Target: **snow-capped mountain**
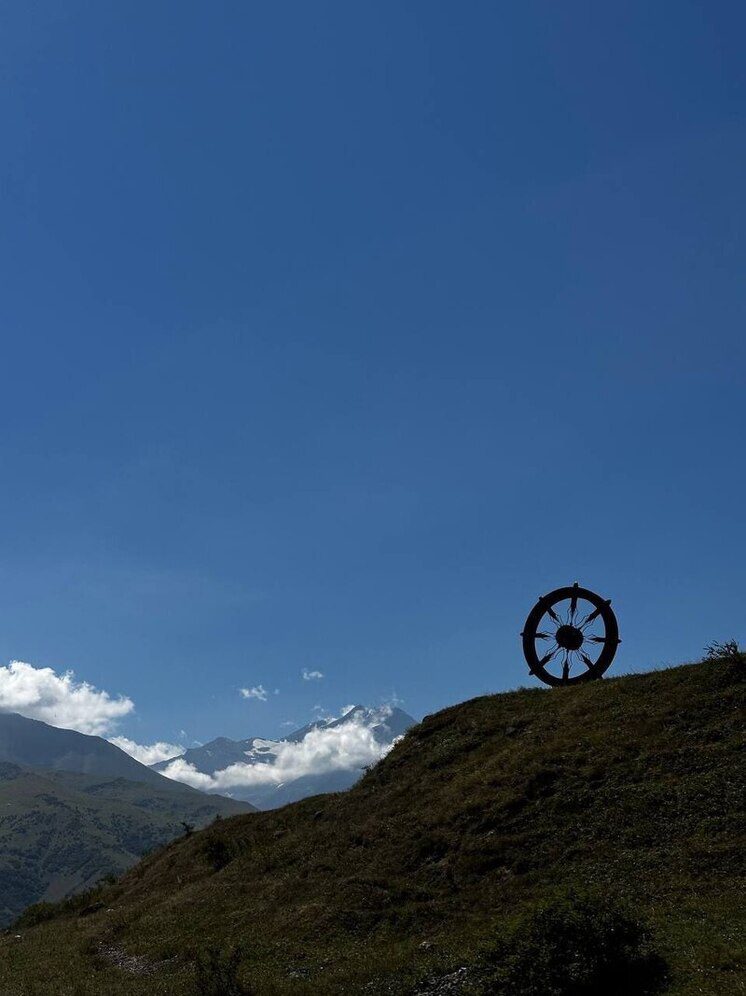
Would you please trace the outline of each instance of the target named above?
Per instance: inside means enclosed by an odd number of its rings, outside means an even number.
[[[400,709],[388,706],[371,708],[358,705],[345,709],[339,717],[318,719],[278,740],[253,737],[238,741],[221,737],[152,766],[155,770],[209,792],[218,792],[249,802],[262,809],[271,809],[311,795],[348,789],[358,780],[369,763],[374,763],[417,721]]]
[[[378,742],[385,744],[391,743],[399,736],[403,735],[416,721],[406,713],[395,707],[386,706],[377,708],[369,708],[359,705],[344,710],[341,716],[331,719],[319,719],[299,729],[283,739],[292,742],[301,742],[311,730],[336,728],[351,721],[358,721],[370,729]]]

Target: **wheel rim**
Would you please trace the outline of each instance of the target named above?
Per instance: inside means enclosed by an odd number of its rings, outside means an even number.
[[[600,678],[613,661],[619,643],[618,624],[609,600],[576,584],[559,588],[540,598],[528,616],[522,634],[524,654],[531,673],[550,686],[570,685]]]

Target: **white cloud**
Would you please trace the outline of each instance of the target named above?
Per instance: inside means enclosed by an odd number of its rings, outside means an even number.
[[[52,668],[37,668],[30,664],[12,660],[7,667],[0,667],[0,712],[17,712],[28,718],[41,720],[53,726],[72,729],[85,734],[102,735],[112,731],[119,719],[133,711],[135,703],[126,696],[112,697],[108,692],[97,689],[89,683],[76,681],[72,670],[58,675]]]
[[[207,791],[214,788],[212,776],[200,772],[191,764],[179,758],[170,763],[162,772],[166,777],[182,782],[200,790]]]
[[[150,765],[175,757],[184,752],[185,748],[182,746],[165,742],[159,742],[149,745],[141,745],[132,740],[122,736],[108,738],[110,742],[130,755],[143,764]]]
[[[322,774],[333,771],[361,769],[380,760],[392,747],[377,742],[370,728],[357,718],[333,728],[312,729],[300,743],[281,741],[273,745],[274,763],[235,763],[210,775],[199,772],[191,765],[177,758],[163,772],[166,776],[203,790],[226,791],[237,787],[284,783],[306,775]]]
[[[246,699],[256,699],[262,701],[267,701],[268,693],[261,684],[260,685],[247,688],[240,688],[239,691],[241,696]]]
[[[310,681],[319,680],[323,679],[324,675],[321,671],[317,670],[309,670],[303,667],[302,673],[302,677],[304,681]]]

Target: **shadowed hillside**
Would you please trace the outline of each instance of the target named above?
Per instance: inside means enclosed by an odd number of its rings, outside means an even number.
[[[202,827],[219,815],[230,816],[252,809],[246,804],[218,796],[210,796],[161,779],[164,784],[24,767],[0,760],[0,924],[6,925],[32,902],[58,900],[91,886],[103,877],[123,873],[145,853],[183,833],[183,821]]]
[[[481,984],[484,966],[499,959],[516,921],[569,890],[614,900],[649,924],[656,949],[670,967],[670,993],[719,995],[744,992],[743,938],[743,721],[746,693],[743,658],[731,658],[556,690],[524,690],[472,700],[424,719],[349,793],[312,798],[276,811],[226,819],[145,859],[82,911],[73,905],[55,910],[53,919],[32,925],[51,911],[30,911],[0,944],[1,993],[218,993],[208,980],[231,975],[228,954],[239,944],[236,993],[333,993],[498,992]],[[211,945],[224,953],[206,961],[197,957]]]
[[[31,903],[58,900],[90,887],[102,877],[121,874],[147,852],[182,833],[182,822],[204,826],[217,815],[227,816],[254,810],[250,805],[217,795],[210,796],[161,776],[103,738],[60,728],[13,713],[0,715],[0,925],[6,925]]]

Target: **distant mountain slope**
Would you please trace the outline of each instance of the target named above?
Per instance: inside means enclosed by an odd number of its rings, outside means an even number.
[[[672,966],[671,996],[725,996],[745,992],[744,949],[744,716],[746,712],[746,661],[745,657],[549,690],[533,689],[475,699],[426,718],[349,792],[306,800],[281,810],[226,820],[147,858],[101,895],[102,909],[87,916],[61,909],[53,920],[33,927],[34,911],[15,930],[22,938],[0,937],[0,992],[106,992],[107,996],[133,996],[160,991],[179,996],[195,992],[194,949],[244,945],[240,976],[256,995],[287,993],[356,994],[462,992],[472,966],[510,929],[516,917],[569,888],[620,897],[652,925],[656,945]],[[153,974],[145,976],[126,971],[127,955],[137,955]],[[451,973],[448,986],[434,988],[422,980]],[[114,948],[120,968],[103,962],[98,952]]]
[[[196,768],[199,772],[209,774],[227,767],[231,764],[247,762],[247,751],[253,750],[254,738],[238,741],[223,737],[219,737],[198,747],[190,748],[176,758],[170,758],[152,765],[152,770],[162,772],[176,759],[183,760]]]
[[[182,831],[182,821],[202,826],[218,815],[231,815],[252,810],[251,805],[214,795],[210,796],[161,776],[101,738],[59,728],[15,714],[0,714],[0,926],[30,903],[43,899],[56,899],[86,887],[105,874],[122,872],[150,848],[164,843]]]
[[[356,705],[347,709],[342,716],[332,719],[319,719],[289,734],[280,741],[252,738],[236,741],[221,737],[185,752],[178,758],[193,766],[200,773],[212,775],[234,764],[273,764],[276,745],[283,742],[301,743],[310,732],[337,729],[347,723],[359,723],[371,730],[376,741],[383,746],[392,743],[416,723],[415,719],[400,709],[388,707],[372,708]],[[361,767],[319,773],[311,773],[281,784],[238,785],[230,788],[230,796],[250,802],[259,809],[272,809],[311,795],[347,790],[363,776]],[[165,772],[175,758],[153,764],[154,771]]]
[[[56,900],[89,886],[106,874],[120,874],[149,850],[164,843],[183,832],[182,821],[202,827],[218,815],[227,816],[247,811],[250,806],[217,796],[209,796],[161,779],[163,785],[61,771],[43,771],[0,761],[0,926],[19,914],[29,903],[45,900]]]
[[[22,765],[112,777],[120,777],[155,785],[162,785],[164,780],[147,766],[143,765],[119,748],[100,737],[87,735],[71,730],[54,727],[38,720],[32,720],[15,713],[0,713],[0,760]]]

